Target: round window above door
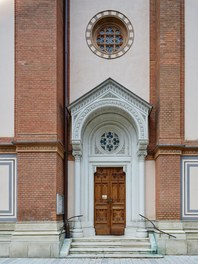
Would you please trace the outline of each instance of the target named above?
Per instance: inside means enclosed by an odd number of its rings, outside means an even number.
[[[86,40],[89,47],[96,55],[106,59],[112,59],[117,58],[121,56],[127,52],[133,44],[134,36],[134,32],[133,27],[131,23],[128,18],[119,12],[111,10],[107,10],[109,11],[104,11],[97,14],[92,18],[88,24],[86,31]]]
[[[95,131],[93,138],[91,136],[91,142],[88,144],[92,145],[92,149],[90,155],[94,155],[98,156],[98,155],[102,156],[121,155],[128,155],[128,148],[126,147],[128,144],[128,138],[124,129],[119,126],[115,124],[108,124],[105,122],[102,127]],[[95,142],[94,145],[92,142]]]

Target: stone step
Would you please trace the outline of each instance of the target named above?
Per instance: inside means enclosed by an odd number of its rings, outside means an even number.
[[[123,242],[128,242],[128,243],[133,241],[134,242],[138,243],[139,242],[148,242],[149,244],[149,238],[126,238],[118,236],[114,237],[113,236],[109,237],[97,236],[96,237],[92,237],[76,238],[72,238],[72,242],[89,242],[87,241],[92,242],[118,242],[118,241],[120,242],[125,241]]]
[[[109,254],[103,253],[100,253],[96,254],[76,254],[68,255],[67,258],[99,258],[142,258],[140,259],[149,258],[154,259],[159,258],[163,258],[163,255],[157,254],[149,254],[143,253],[145,254],[141,254],[135,253],[137,254],[118,253]]]
[[[71,244],[69,251],[68,258],[158,258],[163,256],[154,254],[152,250],[149,238],[135,238],[137,237],[132,238],[120,236],[97,236],[95,237],[73,238]]]
[[[131,254],[138,253],[142,254],[147,253],[152,253],[152,250],[147,248],[134,248],[128,247],[110,248],[102,248],[98,247],[92,248],[88,247],[90,248],[70,248],[70,249],[69,253],[72,254],[91,254],[91,253],[95,254],[99,253],[108,254],[119,252],[120,253],[126,253]]]
[[[138,241],[140,242],[131,241],[125,242],[127,241],[112,241],[104,242],[104,239],[101,243],[101,241],[95,241],[77,242],[72,242],[72,248],[82,247],[82,248],[86,247],[90,247],[92,248],[96,247],[105,248],[109,248],[116,247],[114,248],[121,247],[137,247],[150,248],[150,244],[151,243],[142,241],[144,242]]]

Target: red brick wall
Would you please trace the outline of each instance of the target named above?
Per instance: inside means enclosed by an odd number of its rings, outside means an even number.
[[[16,86],[16,135],[17,139],[40,139],[57,140],[57,138],[63,140],[63,64],[63,1],[58,1],[41,0],[37,1],[33,0],[26,1],[20,0],[16,0]]]
[[[57,81],[57,66],[56,62],[57,58],[56,45],[56,1],[40,0],[42,1],[29,0],[31,1],[16,0],[16,33],[15,37],[16,41],[16,135],[17,139],[37,139],[39,138],[56,139],[57,117],[57,93],[56,89]]]
[[[183,69],[181,65],[181,59],[182,55],[181,52],[183,45],[181,35],[182,37],[181,22],[181,13],[183,1],[179,0],[163,0],[159,1],[156,1],[157,23],[158,27],[156,44],[158,53],[156,61],[157,73],[157,106],[156,110],[157,120],[157,144],[180,144],[182,141],[182,132],[181,125],[183,106],[181,103],[181,95],[182,93],[181,88],[183,79],[182,77]]]
[[[26,1],[22,0],[16,0],[16,5],[15,9],[16,17],[16,29],[15,33],[16,49],[16,62],[15,109],[15,138],[16,146],[23,141],[28,150],[17,154],[18,160],[18,220],[59,220],[63,218],[56,215],[56,192],[63,193],[63,179],[64,175],[63,170],[64,167],[63,160],[54,150],[54,146],[60,142],[63,144],[64,140],[64,72],[63,64],[64,56],[64,41],[63,0],[30,0]],[[45,142],[48,142],[48,147],[44,146]]]
[[[160,155],[156,160],[156,175],[157,173],[156,182],[156,215],[157,219],[165,219],[167,220],[180,219],[180,155]]]
[[[153,107],[149,122],[150,126],[150,143],[148,149],[150,156],[155,156],[156,152],[159,152],[163,145],[164,154],[156,157],[156,215],[157,219],[180,219],[180,155],[171,155],[171,151],[178,148],[176,145],[182,144],[184,139],[184,0],[150,0],[150,88],[150,101]],[[170,144],[172,149],[170,152]]]
[[[18,221],[37,220],[50,220],[48,221],[56,220],[56,186],[57,160],[56,158],[57,154],[49,153],[18,153],[17,157],[18,167],[18,197],[17,201],[18,207]]]

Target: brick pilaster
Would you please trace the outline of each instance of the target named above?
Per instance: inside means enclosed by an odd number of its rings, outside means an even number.
[[[64,0],[58,0],[53,1],[43,0],[32,0],[26,1],[20,0],[16,0],[15,13],[16,28],[15,29],[16,51],[16,70],[15,129],[15,136],[14,140],[16,145],[24,144],[23,150],[18,146],[18,159],[18,220],[55,220],[60,219],[56,214],[56,192],[63,193],[63,156],[56,152],[57,145],[63,145],[64,131],[64,83],[63,58],[64,50],[63,43],[64,33],[63,6]]]
[[[177,147],[182,148],[184,132],[184,54],[184,0],[150,0],[150,28],[151,42],[150,49],[151,53],[150,60],[150,100],[153,105],[153,109],[150,118],[150,141],[149,150],[150,154],[158,152],[155,156],[156,162],[156,215],[157,219],[180,219],[180,154],[177,153]],[[163,154],[159,154],[162,147],[163,149]]]

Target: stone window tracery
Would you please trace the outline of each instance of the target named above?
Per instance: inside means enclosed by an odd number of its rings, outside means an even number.
[[[119,12],[118,11],[108,10],[97,14],[92,18],[88,24],[86,31],[86,37],[87,43],[90,49],[97,55],[103,58],[108,59],[118,58],[128,51],[132,45],[134,38],[134,32],[133,27],[131,23],[128,18]]]
[[[120,141],[118,135],[114,132],[108,131],[110,132],[107,132],[103,133],[100,140],[100,144],[102,148],[106,151],[110,152],[116,150],[118,148]]]
[[[123,35],[121,31],[118,27],[111,25],[106,26],[102,27],[98,33],[97,37],[96,42],[100,50],[105,53],[110,54],[111,54],[118,51],[122,46],[124,42],[124,40]]]

